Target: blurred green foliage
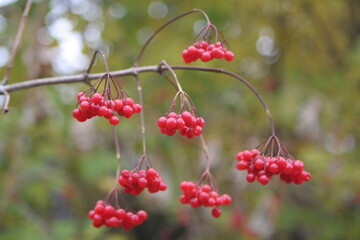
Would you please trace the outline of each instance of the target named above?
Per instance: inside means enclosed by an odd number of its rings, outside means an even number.
[[[175,93],[164,77],[151,73],[142,74],[148,150],[154,167],[160,171],[169,187],[168,191],[151,196],[144,193],[137,198],[126,198],[131,208],[147,210],[151,218],[128,233],[118,229],[94,229],[86,215],[98,199],[103,199],[113,186],[116,169],[115,151],[110,127],[105,121],[97,120],[81,123],[75,122],[71,116],[76,93],[88,87],[82,84],[50,86],[18,91],[11,94],[11,108],[8,114],[0,117],[0,240],[29,239],[258,239],[360,239],[360,164],[359,160],[360,122],[360,2],[351,0],[315,1],[301,0],[225,1],[130,1],[40,0],[34,1],[9,83],[21,82],[30,79],[82,72],[95,48],[99,48],[106,52],[111,71],[131,67],[146,36],[170,18],[194,8],[201,8],[207,12],[211,20],[222,32],[236,56],[234,62],[216,61],[192,64],[225,68],[247,78],[261,93],[271,109],[279,138],[283,140],[293,156],[304,161],[306,167],[312,174],[312,180],[300,186],[288,185],[275,181],[264,187],[257,183],[247,184],[243,174],[234,170],[234,156],[238,151],[254,147],[270,134],[269,124],[261,106],[252,93],[237,81],[223,75],[188,71],[176,71],[184,90],[191,96],[199,112],[208,122],[204,133],[212,155],[213,171],[222,192],[229,192],[234,200],[232,206],[223,208],[223,217],[213,220],[208,210],[180,206],[178,185],[181,180],[197,180],[204,166],[199,140],[187,140],[177,136],[170,138],[159,133],[156,123],[157,118],[166,112]],[[203,23],[201,14],[193,14],[172,24],[157,36],[146,51],[140,65],[155,65],[165,58],[169,64],[182,64],[181,51],[193,42],[194,29]],[[122,168],[133,168],[141,153],[140,119],[136,117],[125,120],[118,126],[122,155]],[[7,4],[0,2],[0,58],[6,59],[16,32],[25,1],[17,1]],[[68,31],[79,41],[80,45],[66,45],[66,36],[60,36],[63,29],[54,28],[55,23],[65,26],[70,23]],[[130,95],[137,99],[135,84],[131,77],[121,79],[123,86]],[[100,59],[92,71],[101,72],[105,70]],[[65,57],[73,51],[78,53],[71,60]],[[71,69],[77,62],[66,63],[79,58],[77,68]],[[4,75],[5,66],[1,66],[0,76]]]

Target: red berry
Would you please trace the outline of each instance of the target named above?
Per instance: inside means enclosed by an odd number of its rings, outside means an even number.
[[[77,119],[77,118],[81,117],[83,112],[79,109],[74,109],[72,113],[72,116]]]
[[[224,52],[218,48],[214,48],[211,52],[211,55],[212,57],[220,59],[224,57]]]
[[[192,116],[190,112],[186,111],[184,111],[181,115],[181,117],[184,121],[186,123],[191,123],[192,119]]]
[[[201,127],[203,127],[205,125],[205,121],[202,117],[198,117],[200,118],[197,118],[197,125]]]
[[[177,126],[176,124],[177,128],[177,129],[181,129],[185,127],[185,122],[182,118],[178,118],[177,121]]]
[[[115,209],[110,205],[106,206],[104,209],[103,216],[109,217],[108,218],[113,216],[115,211]]]
[[[100,93],[95,93],[91,98],[91,102],[92,102],[96,104],[101,104],[102,96]]]
[[[252,152],[251,152],[247,150],[246,150],[242,152],[242,154],[245,160],[250,161],[253,157],[253,156]]]
[[[254,182],[256,177],[255,174],[251,173],[248,173],[246,179],[249,183]]]
[[[269,178],[265,175],[261,175],[258,177],[258,181],[263,185],[265,185],[269,183]]]
[[[77,96],[78,102],[80,98],[81,97],[85,94],[83,92],[79,92]]]
[[[120,208],[121,209],[118,209],[114,212],[114,216],[118,219],[123,219],[124,218],[126,213],[125,210]]]
[[[160,117],[158,120],[158,126],[161,128],[166,128],[166,124],[167,118],[165,117]]]
[[[234,58],[234,53],[230,51],[226,51],[224,58],[225,56],[225,60],[230,61],[232,61]]]
[[[236,155],[236,158],[238,161],[245,160],[243,156],[243,154],[244,153],[240,152]]]
[[[203,62],[207,62],[211,60],[212,58],[212,57],[209,52],[205,52],[201,55],[201,59]]]
[[[197,48],[193,46],[189,46],[187,50],[188,55],[192,56],[196,56],[198,52],[198,49]]]
[[[122,110],[124,114],[125,117],[127,118],[131,117],[133,113],[133,108],[129,105],[125,105],[127,106],[124,106]]]
[[[116,99],[115,101],[114,99],[114,106],[113,107],[115,111],[118,111],[122,109],[123,107],[123,103],[120,99]]]
[[[264,169],[265,163],[262,159],[256,159],[254,163],[254,167],[259,170],[260,170]]]
[[[274,164],[271,164],[269,170],[272,174],[276,174],[279,173],[279,168],[277,164],[276,163],[272,163]]]
[[[116,116],[112,116],[109,120],[110,124],[115,125],[117,125],[119,122],[120,121],[118,117]]]
[[[134,104],[134,100],[131,98],[126,98],[125,100],[126,104],[132,107]]]
[[[154,177],[158,176],[158,172],[154,169],[153,168],[149,168],[147,171],[147,174],[148,178],[156,178]]]
[[[83,111],[86,112],[90,110],[91,106],[90,102],[86,101],[82,101],[84,102],[81,102],[80,106]]]
[[[94,210],[90,210],[92,211],[89,211],[88,216],[90,219],[93,219],[95,215],[96,214]]]
[[[166,134],[169,136],[173,136],[176,132],[176,128],[172,128],[174,129],[166,129]]]
[[[248,163],[244,161],[240,161],[236,164],[236,168],[239,170],[246,170],[248,167]]]
[[[286,173],[290,173],[289,174],[293,172],[293,166],[289,161],[283,170],[285,174]]]
[[[143,210],[141,210],[137,212],[137,214],[141,220],[142,221],[146,220],[148,216],[147,212]]]
[[[102,214],[104,211],[105,208],[102,204],[100,205],[101,204],[97,205],[96,206],[94,210],[96,214]]]
[[[198,136],[202,134],[202,128],[199,126],[195,126],[197,127],[193,128],[193,132],[195,136]]]
[[[170,112],[167,116],[167,118],[175,118],[176,119],[178,115],[178,114],[174,112]]]
[[[286,167],[287,163],[287,162],[283,157],[279,157],[276,163],[278,166],[280,170],[280,171],[284,169]]]
[[[213,217],[218,218],[220,217],[222,212],[220,208],[213,208],[212,213]]]
[[[101,106],[98,111],[98,115],[101,116],[106,116],[108,113],[108,108],[105,106]]]
[[[133,107],[134,112],[136,113],[140,113],[142,110],[142,106],[139,104],[134,104]]]
[[[166,128],[168,129],[172,129],[176,128],[177,124],[177,120],[174,118],[168,118],[166,122]]]
[[[144,178],[139,178],[138,183],[139,187],[143,188],[147,187],[148,183],[148,181]]]
[[[293,163],[293,167],[295,171],[300,172],[304,169],[304,165],[302,161],[301,160],[297,160]]]

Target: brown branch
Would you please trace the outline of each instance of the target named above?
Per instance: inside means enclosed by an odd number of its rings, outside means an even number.
[[[11,53],[10,59],[7,66],[4,77],[2,81],[2,85],[3,85],[7,84],[8,80],[13,67],[13,63],[17,53],[18,48],[20,44],[21,40],[24,30],[26,24],[26,20],[32,4],[32,0],[27,0],[27,1],[19,26],[16,37],[14,43]]]
[[[2,86],[0,89],[0,93],[11,92],[23,89],[45,85],[50,85],[67,83],[71,83],[82,82],[86,83],[87,80],[91,80],[98,79],[106,73],[97,73],[95,74],[89,74],[86,78],[83,74],[66,76],[37,79],[30,80],[23,82]],[[194,66],[178,65],[170,66],[172,69],[185,70],[191,70],[220,73],[227,75],[237,79],[247,86],[256,96],[258,98],[266,112],[267,116],[268,116],[271,128],[272,136],[275,136],[275,129],[271,113],[267,105],[259,93],[250,83],[240,76],[236,74],[221,68],[215,68]],[[111,75],[116,76],[127,76],[131,75],[135,76],[140,73],[145,72],[156,72],[161,73],[168,68],[162,64],[140,67],[134,67],[117,71],[110,72]]]

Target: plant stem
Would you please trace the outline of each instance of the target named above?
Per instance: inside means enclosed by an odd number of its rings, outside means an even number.
[[[93,55],[92,59],[88,68],[85,72],[86,76],[87,75],[89,74],[91,69],[95,62],[96,56],[97,54],[101,54],[102,57],[105,65],[106,72],[108,73],[110,72],[109,69],[107,61],[106,56],[101,50],[96,50],[94,54]]]
[[[173,18],[161,26],[154,32],[152,33],[143,46],[140,51],[133,65],[135,67],[137,67],[140,61],[145,50],[153,38],[162,30],[170,24],[178,19],[195,12],[199,12],[203,14],[208,24],[211,24],[210,20],[206,13],[203,10],[199,9],[194,9],[179,15]]]
[[[8,112],[9,111],[8,108],[10,100],[10,96],[8,92],[5,90],[4,90],[2,85],[0,85],[0,93],[2,92],[5,96],[5,101],[3,109],[3,112],[4,114]]]
[[[206,167],[205,173],[206,172],[210,172],[210,156],[208,151],[208,147],[203,136],[203,134],[199,135],[202,147],[205,157],[206,163],[205,161]]]
[[[139,78],[137,74],[134,74],[135,77],[137,88],[140,104],[143,107],[141,113],[140,111],[141,125],[142,138],[143,150],[143,154],[146,155],[146,142],[145,129],[144,112],[144,106],[143,102],[142,89],[141,84]]]
[[[14,44],[11,51],[10,59],[6,68],[4,77],[2,81],[2,85],[6,85],[8,83],[10,74],[12,70],[14,61],[17,53],[18,48],[20,44],[25,27],[28,14],[31,8],[32,2],[32,0],[27,0],[25,8],[23,12],[22,17],[20,21],[16,37],[15,38]]]
[[[117,181],[120,175],[120,162],[121,156],[119,140],[117,132],[115,126],[112,126],[112,131],[114,139],[114,142],[116,150],[117,167],[115,183],[115,188],[117,188]]]
[[[164,59],[161,63],[168,69],[166,70],[169,70],[173,77],[176,83],[178,91],[182,93],[184,92],[181,86],[176,74],[172,68],[171,69],[171,65],[170,67]]]

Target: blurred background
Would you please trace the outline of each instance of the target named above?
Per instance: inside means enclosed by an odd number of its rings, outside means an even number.
[[[256,97],[243,85],[228,76],[202,72],[176,71],[184,90],[191,96],[199,112],[207,121],[204,132],[212,157],[212,169],[221,193],[230,193],[234,204],[222,208],[224,214],[218,219],[211,218],[210,209],[192,209],[179,203],[179,183],[184,180],[196,181],[205,167],[199,139],[188,140],[178,135],[171,137],[161,134],[156,124],[158,117],[164,115],[171,103],[175,91],[165,78],[155,73],[140,74],[143,86],[148,155],[168,185],[168,191],[151,195],[146,193],[134,198],[127,197],[128,205],[135,210],[143,209],[149,212],[149,219],[141,225],[128,232],[121,229],[93,228],[87,214],[97,200],[103,199],[113,186],[116,169],[115,149],[109,123],[101,118],[81,123],[75,121],[70,114],[76,105],[76,93],[88,89],[86,84],[57,85],[17,91],[11,94],[10,112],[0,118],[0,239],[104,239],[108,240],[143,239],[360,239],[360,150],[358,146],[360,138],[360,1],[348,0],[318,1],[301,0],[221,1],[165,1],[35,0],[31,9],[21,45],[10,78],[10,84],[37,78],[81,73],[87,66],[95,49],[101,49],[107,54],[110,70],[130,68],[141,47],[152,32],[172,17],[194,8],[200,8],[207,12],[212,22],[220,29],[235,55],[234,61],[215,60],[208,63],[196,62],[189,65],[221,67],[241,75],[257,88],[268,104],[273,115],[278,136],[296,159],[301,159],[312,176],[312,180],[301,185],[286,184],[274,179],[266,187],[257,183],[247,184],[244,173],[235,170],[236,152],[256,147],[259,142],[271,134],[266,114]],[[155,65],[165,58],[169,64],[184,64],[181,55],[182,50],[192,44],[197,31],[205,24],[205,18],[196,12],[172,24],[157,36],[146,51],[140,65]],[[26,0],[0,0],[0,75],[2,79]],[[132,169],[142,153],[141,146],[140,119],[135,116],[118,124],[122,157],[122,168]],[[133,77],[125,77],[120,81],[129,95],[138,101]],[[104,72],[103,62],[99,59],[92,72]],[[0,95],[0,104],[5,100]]]

